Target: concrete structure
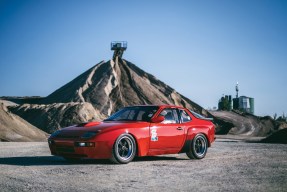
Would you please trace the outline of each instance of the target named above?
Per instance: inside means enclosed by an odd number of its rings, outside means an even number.
[[[233,101],[233,109],[243,111],[241,112],[245,112],[249,113],[254,114],[254,98],[249,97],[245,96],[241,96],[238,98],[234,98]]]

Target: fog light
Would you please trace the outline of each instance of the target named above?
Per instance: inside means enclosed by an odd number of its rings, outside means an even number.
[[[91,142],[87,142],[86,145],[88,147],[94,147],[95,145],[95,144]]]
[[[95,143],[93,142],[75,142],[75,146],[78,147],[94,147],[95,145]]]

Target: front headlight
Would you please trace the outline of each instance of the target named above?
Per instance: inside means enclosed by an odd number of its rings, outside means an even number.
[[[76,142],[73,144],[77,147],[95,147],[95,143],[93,142]]]
[[[48,139],[48,143],[49,145],[53,145],[55,142],[56,141],[52,140]]]
[[[90,139],[98,134],[98,132],[85,132],[81,137],[81,139]]]

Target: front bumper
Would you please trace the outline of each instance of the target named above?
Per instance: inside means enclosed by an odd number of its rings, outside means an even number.
[[[107,159],[111,158],[112,154],[112,149],[107,142],[95,141],[70,140],[50,139],[49,138],[48,142],[51,153],[53,155],[72,158],[82,158],[103,159]],[[88,147],[86,146],[79,146],[79,143],[84,143],[83,142],[93,143],[95,144]]]

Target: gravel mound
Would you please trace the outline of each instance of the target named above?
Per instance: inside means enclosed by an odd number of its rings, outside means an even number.
[[[72,125],[92,121],[96,121],[105,118],[104,116],[99,113],[99,111],[95,110],[91,104],[86,102],[82,103],[78,102],[70,102],[68,103],[41,104],[25,104],[17,106],[13,106],[9,107],[12,112],[20,116],[35,126],[49,133],[52,133],[60,128],[65,127]]]
[[[7,107],[5,106],[3,102],[0,102],[0,141],[46,141],[48,134],[37,128],[26,121],[20,117],[8,111]]]

